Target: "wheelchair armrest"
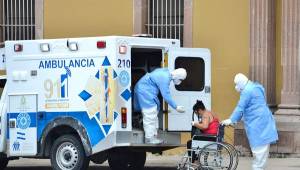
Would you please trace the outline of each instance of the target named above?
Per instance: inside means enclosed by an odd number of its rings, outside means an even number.
[[[207,141],[216,141],[217,137],[216,135],[210,135],[205,134],[201,135],[194,135],[192,138],[192,140],[196,140]]]

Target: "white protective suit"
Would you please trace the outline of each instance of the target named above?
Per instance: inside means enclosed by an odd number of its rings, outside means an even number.
[[[178,85],[186,78],[187,74],[185,69],[181,68],[175,70],[171,72],[168,69],[163,68],[157,69],[150,73],[148,73],[141,78],[136,85],[134,91],[134,107],[135,111],[141,111],[143,115],[143,123],[145,134],[145,143],[150,143],[157,144],[163,142],[157,138],[158,120],[157,116],[160,108],[160,102],[158,98],[159,91],[161,93],[163,98],[168,104],[179,112],[184,112],[183,106],[178,106],[172,98],[170,94],[169,86],[171,81],[173,80],[174,84]]]
[[[263,86],[258,83],[253,82],[248,80],[246,76],[240,73],[234,77],[235,88],[240,94],[240,99],[237,105],[230,118],[222,122],[222,124],[229,125],[237,122],[243,119],[246,132],[247,136],[254,158],[253,165],[252,163],[253,170],[262,170],[265,168],[269,153],[269,148],[271,143],[275,143],[278,139],[278,136],[275,121],[272,114],[267,105],[265,96],[265,92]]]
[[[267,145],[255,147],[251,147],[251,150],[253,154],[254,159],[252,165],[252,169],[255,170],[264,170],[266,166],[267,161],[269,154],[269,150],[270,146],[269,144]]]

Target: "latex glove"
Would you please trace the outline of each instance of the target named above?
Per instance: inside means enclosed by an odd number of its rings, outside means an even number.
[[[232,123],[231,119],[228,119],[224,120],[220,123],[223,125],[228,126],[232,124]]]
[[[192,126],[196,126],[194,125],[199,122],[196,121],[192,121],[191,124]]]
[[[177,106],[176,111],[180,113],[186,112],[185,111],[184,106]]]

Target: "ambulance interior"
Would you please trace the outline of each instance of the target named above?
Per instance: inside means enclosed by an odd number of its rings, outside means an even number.
[[[0,76],[0,97],[1,97],[6,83],[6,77],[2,76]]]
[[[131,72],[132,76],[131,83],[131,90],[133,95],[134,93],[134,88],[136,84],[140,78],[147,73],[149,73],[155,69],[161,67],[162,63],[162,49],[144,48],[131,48]],[[132,127],[134,128],[141,129],[143,128],[142,123],[142,114],[139,112],[134,112],[133,110],[132,117]],[[160,111],[159,115],[160,129],[162,126],[162,115]],[[159,95],[159,98],[162,106],[163,101],[161,95]],[[132,97],[132,109],[133,107],[133,101],[134,99]]]

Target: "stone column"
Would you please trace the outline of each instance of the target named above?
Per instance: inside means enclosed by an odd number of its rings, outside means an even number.
[[[282,115],[300,115],[300,80],[299,61],[300,55],[299,57],[299,53],[300,27],[300,0],[282,0],[282,31],[281,54],[281,60],[283,75],[282,87],[281,96],[281,104],[279,105],[279,109],[275,114]]]
[[[133,15],[134,19],[133,24],[133,34],[143,34],[147,33],[147,29],[146,29],[145,25],[147,22],[148,12],[147,14],[148,8],[148,1],[146,0],[134,0],[133,3]]]
[[[299,54],[300,46],[299,48],[300,34],[300,0],[282,0],[282,16],[281,35],[282,39],[281,44],[281,57],[282,75],[283,79],[282,81],[281,100],[278,108],[279,108],[275,115],[276,120],[277,124],[277,129],[279,133],[279,140],[275,146],[271,147],[271,152],[282,153],[286,153],[290,155],[294,155],[299,156],[300,154],[300,87],[300,79],[299,60],[300,56]]]
[[[36,0],[35,3],[35,26],[36,24],[35,29],[35,39],[43,39],[44,37],[44,18],[43,20],[44,16],[44,0]]]
[[[192,25],[193,19],[192,21],[193,15],[193,0],[184,0],[184,17],[183,40],[183,46],[186,47],[192,47],[193,39],[193,32]]]
[[[275,81],[276,73],[276,67],[275,44],[275,0],[250,0],[250,79],[254,81],[260,82],[264,86],[266,91],[267,101],[270,106],[276,106],[276,79]]]

